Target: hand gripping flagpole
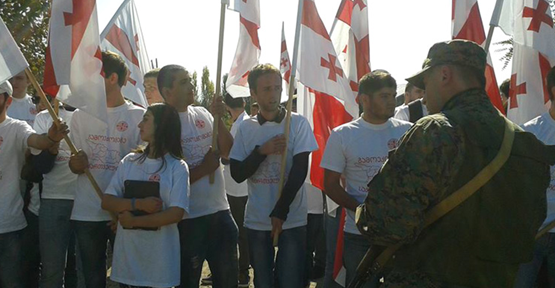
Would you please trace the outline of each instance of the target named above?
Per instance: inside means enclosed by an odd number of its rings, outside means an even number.
[[[50,115],[57,126],[61,124],[60,120],[56,112],[48,100],[45,93],[40,86],[34,75],[28,67],[25,70],[27,77],[31,82],[45,106]],[[93,176],[87,167],[84,171],[90,182],[100,199],[103,197],[103,193],[101,189]],[[67,134],[63,137],[70,149],[72,154],[77,154],[78,150],[77,149]],[[113,221],[117,221],[117,216],[114,212],[110,212],[111,217]],[[59,101],[55,101],[56,104]]]
[[[222,58],[223,50],[225,19],[226,6],[229,0],[221,0],[220,25],[219,36],[218,57],[216,79],[216,87],[214,97],[212,102],[216,101],[216,97],[220,97],[221,89]],[[212,152],[218,151],[218,132],[220,119],[221,115],[217,114],[213,114],[214,118],[212,138]],[[213,184],[215,180],[215,173],[211,172],[209,176],[209,183]]]
[[[297,19],[295,34],[295,39],[293,53],[293,57],[291,69],[289,90],[287,105],[287,112],[285,120],[284,130],[285,142],[285,148],[282,154],[280,172],[280,177],[278,193],[278,201],[281,196],[283,187],[284,187],[286,168],[286,164],[288,147],[288,143],[290,131],[291,113],[293,96],[295,88],[296,67],[297,65],[299,45],[301,24],[303,5],[304,0],[299,0]],[[278,245],[279,238],[279,234],[275,234],[273,240],[274,247]]]

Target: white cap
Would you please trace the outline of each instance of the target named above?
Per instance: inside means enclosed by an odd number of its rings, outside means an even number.
[[[4,83],[0,84],[0,94],[7,93],[10,97],[11,95],[12,97],[13,91],[12,85],[8,82],[10,81],[5,81]]]

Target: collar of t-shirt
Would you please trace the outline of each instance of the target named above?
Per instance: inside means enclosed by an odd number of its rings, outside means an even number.
[[[32,97],[31,96],[27,94],[22,98],[17,98],[12,96],[12,101],[17,102],[25,102],[29,100],[27,99]]]
[[[125,101],[125,103],[119,106],[113,107],[108,107],[107,109],[108,113],[121,112],[119,111],[126,110],[129,106],[134,105],[131,102]]]
[[[257,115],[257,119],[260,125],[262,125],[267,122],[272,122],[281,123],[281,122],[284,118],[286,114],[286,109],[281,106],[279,106],[279,111],[275,118],[271,120],[265,119],[260,112]]]
[[[361,117],[360,116],[357,120],[360,124],[362,127],[367,128],[373,130],[383,130],[391,126],[391,118],[390,118],[385,122],[381,124],[373,124],[366,121]]]

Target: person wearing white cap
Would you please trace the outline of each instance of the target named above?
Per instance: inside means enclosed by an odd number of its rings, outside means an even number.
[[[7,110],[12,103],[13,88],[9,82],[0,83],[0,213],[0,287],[8,288],[17,287],[23,287],[24,276],[22,272],[22,258],[23,248],[21,244],[22,236],[22,231],[27,225],[23,212],[23,199],[20,193],[19,175],[24,162],[25,150],[29,147],[41,150],[48,149],[60,142],[69,131],[66,124],[57,125],[53,124],[45,134],[39,135],[25,121],[17,120],[7,116]]]

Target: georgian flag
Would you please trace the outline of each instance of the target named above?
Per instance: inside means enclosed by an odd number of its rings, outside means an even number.
[[[505,32],[514,38],[514,44],[510,90],[508,118],[518,124],[523,124],[547,111],[551,104],[546,86],[545,78],[549,70],[555,63],[555,32],[551,10],[547,0],[506,0],[502,3],[498,2],[497,7],[502,8],[496,10],[492,18],[492,25],[499,26]]]
[[[291,63],[287,47],[284,31],[284,23],[282,22],[281,44],[280,55],[280,72],[284,81],[284,88],[282,88],[286,91],[286,95],[290,94],[289,93],[289,88],[291,72]]]
[[[18,74],[29,66],[25,58],[22,54],[20,50],[8,29],[2,19],[0,17],[0,84],[1,84]]]
[[[485,46],[486,36],[481,18],[477,0],[453,0],[452,19],[452,35],[453,39],[460,39],[469,40],[475,42],[483,47]],[[490,55],[488,54],[487,64],[485,73],[486,79],[486,91],[492,103],[497,109],[503,113],[507,113],[504,110],[500,94],[493,67]]]
[[[126,0],[121,5],[101,34],[100,38],[102,39],[101,46],[103,50],[108,50],[117,53],[124,59],[129,70],[129,73],[126,84],[122,88],[122,94],[130,100],[144,107],[149,106],[144,93],[143,76],[149,69],[149,60],[144,41],[137,11],[133,0]]]
[[[52,0],[51,17],[49,26],[48,45],[46,53],[44,80],[45,91],[54,96],[60,101],[84,111],[103,122],[107,120],[107,110],[105,89],[101,55],[97,13],[95,0]],[[67,86],[60,89],[63,84]]]
[[[230,72],[229,72],[226,84],[226,90],[233,98],[242,97],[250,97],[250,92],[247,81],[249,71],[258,64],[261,48],[258,33],[260,26],[260,9],[259,0],[234,0],[230,6],[231,9],[240,13],[240,28],[239,39],[235,55]]]

